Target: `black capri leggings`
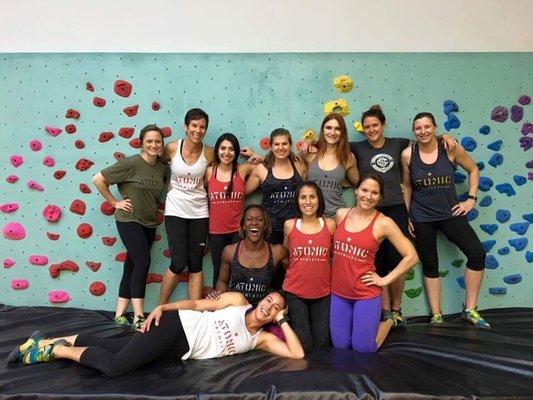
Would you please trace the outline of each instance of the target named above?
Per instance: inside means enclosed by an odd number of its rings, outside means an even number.
[[[213,266],[213,288],[215,287],[217,282],[220,270],[221,261],[221,257],[224,247],[231,244],[236,243],[239,239],[239,232],[231,232],[233,233],[217,234],[209,234],[209,248],[211,255]]]
[[[165,218],[165,227],[167,234],[169,247],[171,255],[171,264],[169,268],[173,273],[178,275],[182,273],[187,266],[189,273],[196,273],[202,271],[202,265],[208,234],[208,218],[190,219],[167,215]]]
[[[146,280],[151,261],[150,250],[154,240],[156,228],[149,228],[135,222],[122,222],[116,221],[117,228],[121,239],[127,251],[127,256],[124,264],[123,273],[119,288],[119,297],[127,299],[136,298],[145,298]]]
[[[438,258],[436,238],[438,229],[467,256],[467,262],[466,267],[472,270],[479,271],[485,269],[485,261],[486,253],[473,229],[467,221],[465,217],[461,216],[438,221],[428,222],[413,222],[416,237],[415,242],[422,265],[424,277],[435,278],[439,277],[438,270]]]
[[[158,327],[153,324],[147,333],[133,332],[129,335],[124,337],[103,339],[99,337],[80,333],[73,344],[77,347],[87,347],[80,357],[79,363],[83,365],[97,370],[109,376],[114,377],[137,369],[157,359],[166,353],[170,353],[179,359],[190,350],[180,319],[178,311],[164,312]]]

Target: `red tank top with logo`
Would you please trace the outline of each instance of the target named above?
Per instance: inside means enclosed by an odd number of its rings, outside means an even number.
[[[214,234],[222,234],[235,232],[239,230],[239,222],[243,211],[245,198],[245,184],[238,172],[234,175],[232,191],[228,196],[226,192],[229,182],[221,182],[216,179],[216,166],[208,182],[209,218],[209,233]]]
[[[355,300],[362,299],[369,299],[379,296],[382,292],[382,288],[378,286],[366,286],[361,279],[364,274],[369,271],[375,271],[374,259],[379,246],[373,234],[373,227],[376,220],[380,213],[376,211],[376,214],[368,226],[359,232],[350,232],[345,229],[346,216],[337,227],[333,239],[333,249],[332,272],[331,291],[335,294],[342,297]]]
[[[283,285],[284,290],[297,296],[308,299],[315,299],[329,295],[331,275],[330,266],[330,252],[332,236],[324,219],[323,227],[319,232],[312,234],[307,234],[300,231],[295,224],[288,236],[288,243],[290,262]]]

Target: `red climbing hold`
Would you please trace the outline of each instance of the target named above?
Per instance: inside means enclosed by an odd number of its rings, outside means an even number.
[[[162,281],[162,275],[157,273],[148,273],[146,281],[146,284],[157,283],[161,283]]]
[[[109,246],[113,246],[117,239],[116,237],[109,237],[105,236],[103,237],[102,238],[102,243],[105,245]]]
[[[166,138],[172,135],[172,131],[170,127],[165,127],[161,128],[162,133],[164,138]]]
[[[160,104],[158,102],[154,101],[153,101],[151,106],[152,110],[157,111],[160,109]]]
[[[129,141],[129,145],[134,148],[140,148],[141,146],[141,142],[139,138],[136,138]]]
[[[55,233],[48,232],[46,233],[48,238],[49,239],[55,241],[59,239],[60,235]]]
[[[104,294],[106,290],[106,287],[104,283],[100,281],[96,281],[92,283],[91,283],[89,287],[89,290],[92,295],[96,296],[100,296]]]
[[[86,261],[86,263],[85,263],[93,272],[97,272],[101,266],[101,263],[90,261]]]
[[[157,225],[161,225],[164,221],[164,215],[161,213],[157,212],[156,215],[156,217]]]
[[[106,100],[102,98],[98,97],[94,97],[93,100],[93,105],[95,105],[97,107],[104,107],[106,104]]]
[[[72,134],[76,132],[76,126],[72,124],[70,124],[65,126],[65,130],[68,134]]]
[[[114,152],[113,155],[114,158],[119,161],[123,160],[125,156],[123,153],[119,152]]]
[[[87,194],[93,193],[92,192],[92,190],[84,183],[80,183],[79,185],[79,189],[82,193]]]
[[[74,143],[75,147],[78,149],[83,149],[85,146],[84,142],[81,140],[76,140]]]
[[[266,138],[260,138],[260,148],[264,150],[268,150],[270,147],[270,142],[269,138],[264,137]]]
[[[88,82],[86,84],[86,90],[92,92],[94,92],[94,85],[93,87],[92,83]]]
[[[154,237],[154,241],[160,241],[162,237],[160,236],[162,235],[156,234]]]
[[[77,233],[79,237],[84,239],[89,237],[92,235],[93,231],[91,224],[83,223],[77,227]]]
[[[58,221],[61,215],[61,209],[58,205],[49,205],[45,206],[42,212],[43,217],[49,222],[53,223]]]
[[[124,138],[131,138],[134,132],[134,128],[132,127],[121,127],[118,132],[118,135]]]
[[[79,199],[74,199],[76,200],[73,200],[70,206],[69,210],[74,213],[80,215],[84,215],[86,210],[86,205],[83,201]]]
[[[118,95],[125,98],[129,97],[132,91],[132,86],[129,82],[122,80],[116,80],[114,84],[114,92]]]
[[[163,253],[164,257],[168,258],[172,258],[171,257],[170,249],[167,249],[163,250]]]
[[[56,180],[60,180],[61,179],[66,175],[66,171],[62,170],[56,170],[53,175]]]
[[[85,159],[81,158],[83,159],[78,160],[75,166],[76,169],[80,171],[85,171],[91,167],[94,163],[92,161]]]
[[[101,204],[100,209],[103,214],[108,216],[113,215],[116,209],[107,201],[105,201]]]
[[[115,257],[115,261],[122,262],[124,262],[125,261],[127,256],[127,252],[119,252]]]
[[[71,118],[78,119],[80,117],[80,113],[76,110],[72,109],[69,109],[66,111],[65,118]]]
[[[108,142],[110,140],[114,137],[114,134],[111,132],[101,132],[98,139],[99,142],[102,143]]]
[[[66,260],[56,264],[52,264],[49,268],[49,272],[52,278],[56,278],[59,277],[61,271],[66,271],[64,270],[75,272],[79,271],[79,267],[76,263],[71,260]]]
[[[138,108],[140,106],[136,105],[132,105],[134,106],[125,107],[123,110],[124,113],[129,117],[135,116],[137,114]]]

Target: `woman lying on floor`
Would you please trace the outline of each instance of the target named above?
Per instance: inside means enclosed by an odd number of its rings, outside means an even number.
[[[285,316],[286,301],[280,292],[271,292],[253,309],[241,293],[228,292],[220,295],[220,299],[185,300],[157,306],[148,317],[140,331],[125,337],[104,339],[86,334],[79,334],[65,337],[48,339],[39,332],[34,333],[24,344],[15,348],[8,357],[8,363],[20,359],[26,364],[31,364],[50,361],[54,359],[68,359],[98,370],[109,376],[117,376],[138,369],[170,351],[181,359],[201,359],[216,358],[246,352],[256,348],[282,357],[293,358],[304,358],[304,351],[297,336],[289,325]],[[279,324],[286,338],[286,342],[281,341],[273,334],[262,330],[262,326],[275,321]]]

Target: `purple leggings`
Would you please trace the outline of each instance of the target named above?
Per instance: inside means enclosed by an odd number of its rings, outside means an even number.
[[[381,317],[382,299],[381,295],[371,299],[351,300],[331,293],[330,321],[330,330],[332,342],[335,348],[348,349],[352,349],[358,352],[376,352],[377,349],[375,341]]]

